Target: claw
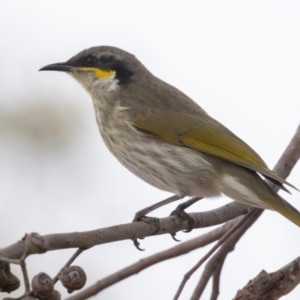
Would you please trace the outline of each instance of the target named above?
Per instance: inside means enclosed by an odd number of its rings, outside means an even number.
[[[134,218],[133,222],[139,222],[141,221],[150,224],[151,228],[151,235],[155,235],[160,229],[160,221],[158,218],[143,216],[139,215],[139,213],[137,213]],[[140,244],[138,241],[138,239],[133,239],[134,246],[140,251],[144,251],[146,249],[139,248]],[[141,238],[139,239],[143,239],[145,238]]]
[[[146,250],[139,247],[140,245],[140,244],[137,239],[132,239],[133,243],[137,250],[141,251],[145,251]]]
[[[160,228],[160,223],[158,218],[153,218],[145,216],[154,210],[168,204],[178,200],[184,198],[184,196],[179,196],[175,195],[166,199],[155,204],[145,208],[137,212],[134,217],[132,222],[144,221],[145,222],[151,225],[151,235],[154,235],[159,232]],[[133,239],[133,242],[136,248],[141,251],[143,251],[146,249],[142,249],[138,246],[140,245],[137,239]],[[173,239],[176,240],[176,238]]]
[[[179,240],[175,237],[176,235],[176,233],[172,234],[170,234],[173,240],[177,242],[181,242],[181,240]]]

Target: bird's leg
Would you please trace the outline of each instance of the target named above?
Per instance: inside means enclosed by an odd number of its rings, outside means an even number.
[[[151,233],[153,235],[157,233],[159,231],[160,227],[159,219],[154,217],[150,217],[146,216],[146,215],[155,210],[163,206],[173,202],[181,199],[185,197],[183,196],[179,196],[175,195],[152,205],[141,210],[136,213],[132,222],[134,222],[143,221],[152,225],[153,225],[153,229]],[[134,244],[137,249],[142,251],[142,249],[138,246],[140,245],[137,239],[133,239]]]
[[[171,213],[171,217],[172,215],[176,215],[186,220],[188,224],[188,229],[183,231],[185,232],[189,232],[193,230],[195,225],[195,221],[189,214],[185,212],[185,209],[189,207],[200,200],[204,198],[200,197],[194,197],[178,205],[176,209]],[[175,237],[176,233],[171,235],[174,240],[177,241],[178,241]]]
[[[179,196],[175,195],[170,197],[145,208],[137,212],[134,217],[133,222],[140,221],[145,221],[143,218],[148,214],[153,211],[161,207],[173,202],[181,199],[185,197],[183,196]]]

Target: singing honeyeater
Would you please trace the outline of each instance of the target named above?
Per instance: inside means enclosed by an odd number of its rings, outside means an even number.
[[[271,171],[257,153],[229,130],[210,116],[195,102],[179,90],[156,77],[133,55],[118,48],[107,46],[101,46],[84,50],[64,63],[58,63],[45,66],[40,70],[53,70],[66,72],[75,78],[87,91],[91,95],[100,132],[106,145],[112,153],[126,168],[146,182],[160,189],[182,196],[217,197],[223,194],[237,201],[256,207],[275,210],[300,227],[300,213],[280,196],[274,192],[258,174],[262,175],[280,188],[285,189],[283,184],[291,185]]]

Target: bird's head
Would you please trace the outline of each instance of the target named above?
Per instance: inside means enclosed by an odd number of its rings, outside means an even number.
[[[48,70],[53,71],[60,71],[67,72],[83,85],[86,90],[92,95],[96,91],[102,93],[108,93],[129,85],[143,73],[147,71],[145,67],[135,58],[135,56],[125,51],[115,47],[105,46],[98,47],[93,47],[82,51],[64,63],[57,63],[48,65],[40,69],[40,71],[44,71]]]

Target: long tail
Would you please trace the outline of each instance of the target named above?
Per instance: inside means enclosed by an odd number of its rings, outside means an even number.
[[[274,191],[258,174],[248,170],[244,169],[237,169],[231,168],[226,170],[230,174],[229,181],[228,178],[226,182],[227,184],[226,189],[223,193],[232,198],[238,201],[257,207],[265,209],[271,209],[276,211],[285,217],[292,222],[300,227],[300,212]]]
[[[300,227],[300,212],[285,200],[280,196],[274,192],[270,189],[272,191],[273,195],[272,199],[265,197],[259,197],[261,200],[273,209],[278,212],[284,216],[292,222]]]

